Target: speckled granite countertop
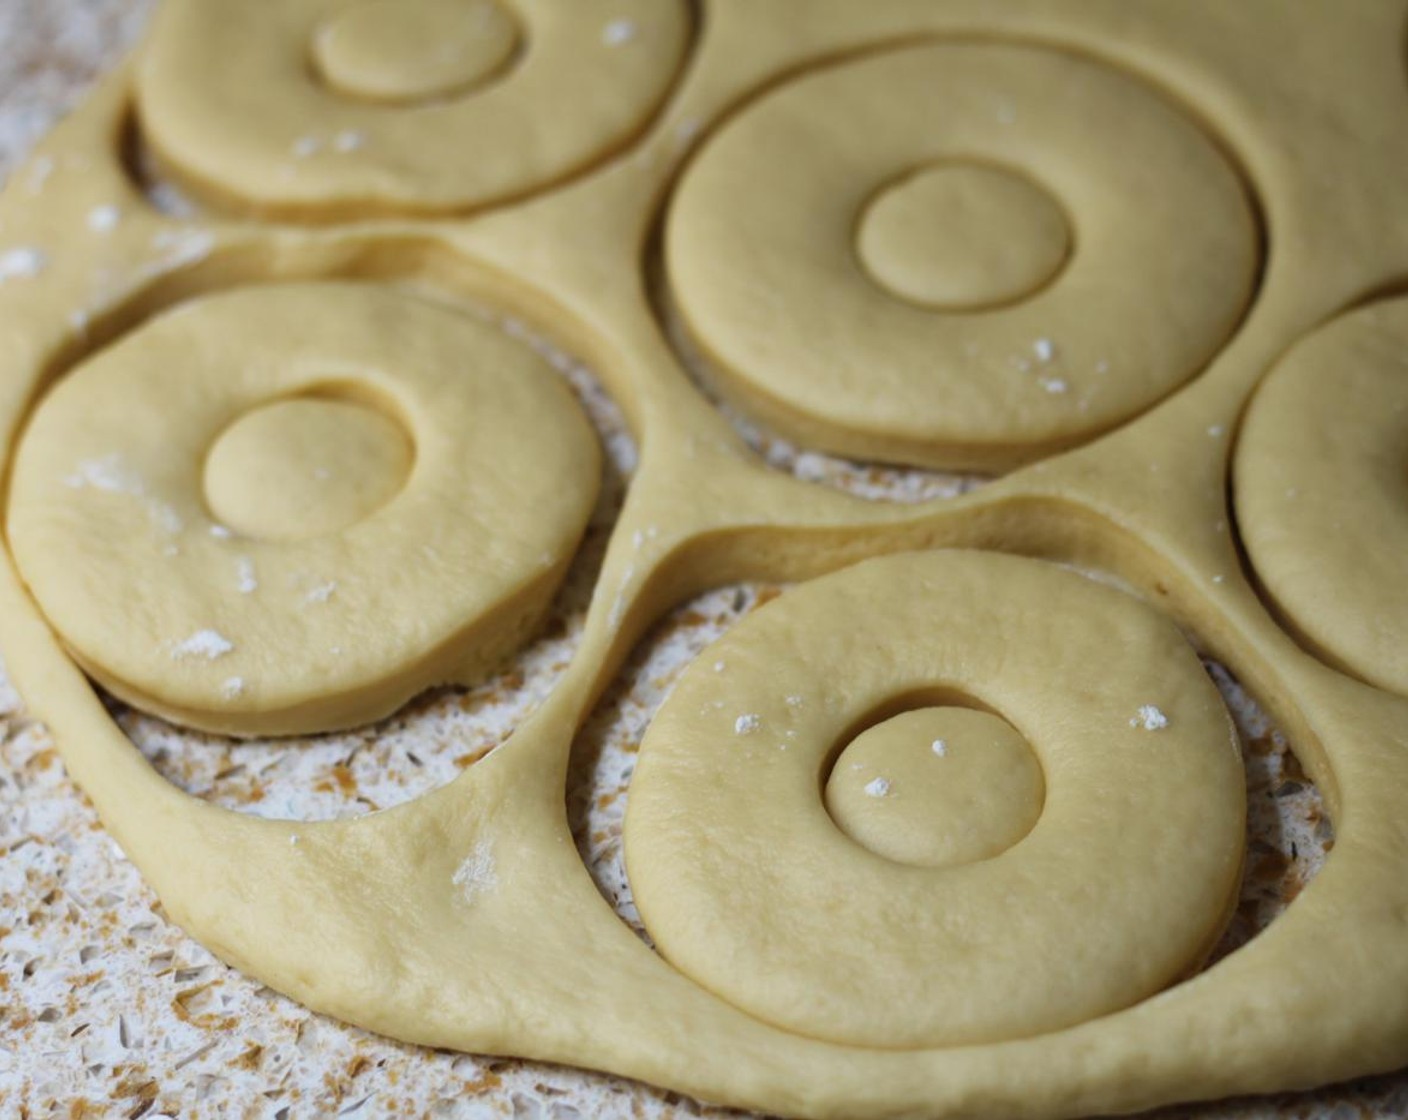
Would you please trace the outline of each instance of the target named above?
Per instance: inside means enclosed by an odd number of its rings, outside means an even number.
[[[160,905],[66,776],[51,741],[0,676],[0,1114],[6,1117],[441,1117],[728,1116],[644,1085],[541,1064],[439,1052],[388,1041],[319,1016],[227,968],[167,922]],[[299,742],[236,744],[176,730],[153,719],[119,709],[123,725],[157,768],[179,786],[225,806],[272,816],[329,817],[386,807],[435,787],[486,755],[546,693],[574,648],[591,582],[634,454],[619,418],[587,370],[555,354],[603,435],[613,467],[593,528],[545,632],[506,671],[471,691],[443,690],[427,695],[375,729]],[[585,862],[623,920],[641,932],[623,875],[619,840],[626,790],[642,730],[678,672],[700,649],[777,589],[751,586],[718,590],[676,611],[644,643],[577,740],[567,805]],[[34,142],[140,34],[152,0],[0,0],[0,175],[13,169]],[[1241,904],[1219,953],[1233,950],[1275,918],[1314,873],[1334,839],[1318,796],[1281,740],[1231,679],[1213,667],[1244,733],[1249,784],[1249,862]],[[1309,1094],[1165,1111],[1162,1120],[1395,1117],[1408,1116],[1408,1072]],[[805,453],[753,432],[755,442],[780,469],[861,493],[909,499],[963,486],[961,480],[868,470]]]

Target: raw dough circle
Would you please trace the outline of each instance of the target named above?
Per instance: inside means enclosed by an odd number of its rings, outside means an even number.
[[[1044,781],[1038,760],[1020,734],[1005,721],[990,713],[965,707],[939,706],[906,711],[867,729],[851,741],[839,755],[825,784],[825,804],[840,830],[871,851],[896,862],[924,866],[951,866],[993,857],[1025,837],[1039,818],[1044,798]]]
[[[1408,300],[1398,299],[1344,315],[1294,346],[1266,377],[1250,402],[1237,448],[1234,477],[1238,522],[1251,563],[1264,588],[1298,635],[1324,659],[1380,687],[1408,696],[1408,439]]]
[[[1105,65],[1045,49],[984,44],[907,46],[831,66],[790,81],[737,114],[708,141],[681,181],[666,226],[667,268],[676,303],[692,335],[717,371],[724,390],[788,437],[820,449],[868,459],[978,470],[1003,469],[1089,438],[1138,414],[1198,372],[1227,339],[1249,298],[1258,260],[1256,226],[1237,173],[1195,123],[1148,87]],[[919,308],[876,283],[860,261],[870,255],[862,219],[875,192],[917,166],[958,160],[999,166],[1040,186],[1069,216],[1073,246],[1060,276],[1021,304],[966,312]]]
[[[685,673],[647,731],[629,794],[625,828],[626,861],[636,903],[658,950],[690,977],[754,1016],[797,1033],[876,1048],[957,1045],[1029,1036],[1091,1019],[1151,996],[1198,964],[1220,933],[1239,883],[1245,817],[1244,783],[1235,733],[1217,691],[1174,624],[1131,597],[1041,561],[972,552],[937,552],[871,560],[796,588],[748,618],[712,647],[725,671],[698,662]],[[1024,840],[991,859],[948,868],[902,866],[864,849],[836,828],[819,795],[828,760],[854,729],[895,708],[948,703],[962,695],[1003,716],[1033,746],[1046,779],[1042,816]],[[1147,731],[1136,717],[1147,704],[1156,706],[1168,725]]]
[[[594,507],[600,455],[594,432],[562,379],[534,352],[485,323],[385,287],[333,282],[255,287],[203,298],[151,321],[80,366],[41,402],[15,457],[8,521],[9,542],[29,588],[80,664],[115,695],[182,724],[233,734],[314,732],[353,725],[385,715],[428,686],[477,675],[516,647],[547,606]],[[330,485],[373,438],[384,454],[387,431],[411,433],[415,464],[406,478],[394,461],[372,465],[376,483],[355,523],[317,535],[297,534],[283,480],[264,469],[237,470],[264,437],[285,432],[292,418],[306,444],[282,461],[325,463]],[[209,516],[212,471],[222,517],[239,512],[260,533],[249,538]],[[345,422],[372,409],[376,420]],[[337,498],[339,519],[352,508]]]
[[[515,53],[520,34],[512,16],[495,0],[366,0],[335,12],[317,27],[312,39],[312,60],[324,82],[342,94],[372,101],[406,103],[447,97],[483,84],[499,74]]]
[[[342,6],[323,0],[283,0],[275,5],[174,0],[160,8],[137,74],[137,104],[146,139],[169,169],[194,190],[240,210],[302,218],[342,218],[352,214],[462,211],[541,189],[604,159],[632,141],[664,98],[683,58],[690,26],[682,0],[516,0],[485,21],[486,35],[478,39],[473,4],[439,0]],[[380,53],[388,38],[395,55]],[[431,44],[447,48],[443,60]]]
[[[1043,190],[1019,174],[981,165],[947,163],[911,171],[885,186],[865,205],[857,232],[857,249],[862,263],[874,281],[898,297],[922,307],[959,310],[990,307],[1028,296],[1049,281],[1063,265],[1070,248],[1070,230],[1059,205]]]
[[[268,540],[293,540],[339,531],[369,516],[397,494],[409,476],[415,454],[410,439],[394,418],[355,401],[324,396],[295,398],[258,406],[234,421],[215,441],[206,459],[203,478],[205,500],[216,521],[246,537]]]

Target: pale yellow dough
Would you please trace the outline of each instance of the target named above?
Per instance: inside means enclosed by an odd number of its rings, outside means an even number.
[[[1291,625],[1325,658],[1377,686],[1408,696],[1408,302],[1398,298],[1337,319],[1298,344],[1274,368],[1256,392],[1244,422],[1235,471],[1237,505],[1243,537],[1258,576]]]
[[[191,726],[240,734],[324,731],[380,718],[432,684],[474,679],[524,640],[546,608],[595,504],[600,457],[593,432],[564,383],[537,354],[487,323],[372,285],[306,284],[248,288],[199,300],[148,323],[71,373],[36,412],[15,463],[7,521],[8,538],[28,587],[82,665],[123,699]]]
[[[665,236],[669,271],[681,313],[729,392],[785,434],[831,451],[889,462],[987,470],[1006,468],[1088,437],[1131,417],[1192,376],[1223,343],[1241,315],[1255,272],[1255,227],[1235,171],[1187,114],[1119,72],[1058,51],[992,44],[942,43],[898,48],[827,66],[768,91],[728,121],[706,142],[672,202]],[[1011,218],[977,215],[997,237],[1021,237],[1017,259],[970,249],[976,195]],[[912,274],[915,249],[949,262],[946,277]],[[905,176],[935,204],[884,197]]]
[[[1244,791],[1234,732],[1217,691],[1174,626],[1127,596],[1037,561],[962,551],[877,558],[788,593],[728,634],[686,673],[648,729],[630,791],[625,834],[627,868],[639,911],[665,958],[731,1003],[798,1034],[877,1048],[960,1045],[1034,1035],[1093,1018],[1155,993],[1196,964],[1218,935],[1238,884],[1244,835]],[[835,827],[819,796],[830,758],[869,725],[898,708],[931,708],[954,698],[1002,713],[1029,742],[1046,777],[1041,816],[1025,839],[988,859],[928,870],[902,865],[867,851]],[[869,790],[878,803],[907,796],[900,776],[879,775]],[[1156,706],[1167,727],[1145,728],[1137,713]]]
[[[376,0],[167,0],[140,57],[62,124],[0,196],[0,437],[8,470],[0,630],[8,671],[111,831],[180,925],[236,967],[320,1011],[411,1042],[596,1068],[742,1108],[807,1117],[1071,1118],[1326,1083],[1408,1065],[1408,699],[1402,695],[1402,305],[1388,298],[1408,277],[1408,113],[1401,2],[1287,5],[1279,0],[706,0],[696,8],[653,0],[414,0],[391,35]],[[640,453],[573,660],[540,706],[492,753],[430,796],[359,819],[319,823],[262,820],[217,808],[169,786],[121,733],[92,681],[180,722],[241,732],[345,726],[515,646],[567,564],[597,485],[596,443],[569,391],[523,344],[523,322],[596,369],[630,423]],[[629,867],[657,953],[620,921],[581,866],[563,792],[571,744],[637,639],[691,593],[742,579],[800,581],[691,668],[645,738],[628,807]],[[1226,716],[1189,645],[1227,665],[1287,735],[1334,817],[1334,852],[1286,913],[1243,948],[1199,972],[1235,890],[1243,795]],[[726,394],[814,449],[1013,472],[956,498],[903,505],[860,499],[768,467],[711,405],[668,340],[677,314]],[[123,155],[142,143],[211,210],[180,223],[149,205]],[[985,779],[982,742],[1010,760]]]
[[[1045,798],[1045,783],[1040,762],[1022,735],[1002,718],[979,708],[933,703],[907,709],[871,725],[852,738],[835,757],[825,781],[824,800],[828,813],[841,831],[868,850],[896,863],[935,867],[955,866],[1001,854],[1028,834],[1040,818]]]
[[[626,145],[644,128],[667,94],[681,60],[689,23],[682,0],[405,0],[380,6],[365,0],[281,0],[273,4],[173,0],[160,6],[153,36],[138,65],[136,109],[147,139],[166,166],[194,191],[243,211],[318,220],[375,212],[462,212],[552,186]]]

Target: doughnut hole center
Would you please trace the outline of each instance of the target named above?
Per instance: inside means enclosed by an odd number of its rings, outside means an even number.
[[[928,309],[971,310],[1004,305],[1027,297],[1046,285],[1058,273],[1071,252],[1071,232],[1064,210],[1047,192],[1020,174],[980,164],[937,164],[914,169],[888,182],[872,195],[860,215],[856,233],[856,250],[862,265],[874,282],[897,298]]]
[[[372,102],[408,104],[447,98],[485,84],[500,74],[515,57],[521,35],[517,21],[495,0],[364,0],[341,9],[318,25],[312,37],[312,63],[326,85],[347,96]]]
[[[855,842],[878,855],[898,863],[931,867],[955,866],[993,857],[1020,841],[1034,827],[1044,805],[1045,785],[1040,763],[1024,739],[1007,721],[986,712],[961,707],[939,706],[906,711],[866,729],[847,744],[836,759],[824,787],[825,806],[838,827]]]
[[[408,480],[414,460],[414,445],[401,425],[377,409],[355,401],[329,397],[298,397],[262,405],[243,414],[222,431],[207,453],[203,481],[206,502],[215,520],[242,536],[266,540],[297,540],[336,532],[367,518],[396,496]]]

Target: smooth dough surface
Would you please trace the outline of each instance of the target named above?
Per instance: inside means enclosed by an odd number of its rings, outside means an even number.
[[[547,187],[612,154],[638,134],[661,104],[681,62],[689,28],[681,0],[513,0],[503,3],[414,0],[396,6],[387,43],[387,9],[364,11],[365,0],[281,0],[277,4],[211,3],[206,0],[173,0],[161,6],[139,63],[136,94],[145,137],[171,171],[197,193],[243,211],[320,221],[367,211],[391,214],[464,211]],[[458,42],[462,52],[444,58],[439,51]],[[377,51],[381,41],[397,53]]]
[[[1239,880],[1246,808],[1235,735],[1220,697],[1175,627],[1127,596],[1037,561],[954,551],[874,559],[789,592],[729,633],[688,671],[648,729],[630,791],[625,832],[627,868],[638,908],[660,952],[689,975],[752,1014],[802,1034],[875,1048],[962,1045],[1037,1034],[1107,1013],[1154,993],[1197,962],[1219,935]],[[935,869],[896,864],[862,848],[834,826],[819,794],[834,745],[849,743],[857,726],[927,696],[956,696],[999,713],[1029,740],[1044,773],[1045,799],[1036,827],[1015,846],[986,860]],[[905,795],[896,777],[872,787],[877,802]],[[1140,708],[1153,705],[1168,725],[1148,730],[1137,719]]]
[[[1402,0],[1343,5],[1211,0],[707,0],[695,8],[652,0],[409,0],[393,34],[379,0],[168,0],[141,55],[65,121],[0,193],[0,431],[8,473],[0,625],[7,670],[112,834],[182,928],[247,975],[319,1011],[420,1046],[527,1057],[639,1079],[730,1106],[814,1118],[1067,1119],[1325,1084],[1408,1066],[1408,700],[1402,693],[1401,303],[1408,262]],[[586,361],[622,410],[637,453],[605,550],[571,659],[509,737],[434,793],[353,820],[273,821],[226,810],[168,785],[121,731],[103,689],[180,724],[244,734],[348,726],[517,647],[571,559],[598,490],[598,441],[549,358]],[[655,950],[620,918],[582,866],[565,805],[574,746],[641,638],[679,602],[738,580],[795,584],[690,669],[647,733],[628,801],[629,870]],[[1227,667],[1287,737],[1334,819],[1334,852],[1285,913],[1240,950],[1202,968],[1236,887],[1244,796],[1225,714],[1192,649]],[[1011,473],[910,504],[864,499],[806,479],[801,460],[826,452]],[[730,397],[802,444],[792,471],[773,466],[707,397],[691,345]],[[174,218],[169,183],[142,180],[143,150],[206,208]],[[475,50],[437,57],[478,13],[490,12]],[[906,817],[931,791],[949,825]]]
[[[1315,650],[1371,684],[1408,696],[1408,301],[1396,298],[1334,320],[1297,345],[1269,374],[1254,396],[1243,426],[1236,466],[1237,513],[1254,570],[1279,608]]]
[[[1108,67],[1056,51],[1006,45],[952,43],[899,47],[821,68],[771,90],[726,122],[686,170],[665,231],[669,273],[680,312],[728,393],[785,434],[810,445],[862,458],[949,468],[1003,469],[1079,440],[1131,417],[1192,376],[1229,335],[1247,299],[1255,268],[1256,230],[1236,173],[1196,124],[1158,95]],[[933,208],[928,229],[912,213],[901,224],[959,260],[938,292],[932,279],[904,275],[894,237],[875,232],[874,194],[912,173],[948,194],[980,194],[984,206],[1016,209],[1022,220],[989,221],[994,236],[1036,238],[986,261],[962,254],[971,217],[962,207]],[[1071,253],[1066,261],[1052,208],[1067,214]],[[951,182],[960,171],[984,181],[980,189]],[[1014,257],[1020,282],[1004,275]]]
[[[124,699],[192,726],[241,734],[321,731],[376,719],[432,684],[473,679],[528,637],[566,567],[595,501],[600,458],[594,434],[567,387],[537,354],[484,323],[379,286],[326,283],[250,288],[199,300],[148,324],[73,372],[34,415],[15,465],[7,525],[11,545],[31,591],[88,671]],[[338,496],[310,515],[304,507],[326,491]]]
[[[1027,835],[1040,817],[1045,798],[1045,783],[1040,763],[1021,733],[1000,717],[980,708],[925,703],[873,724],[845,744],[825,780],[824,802],[837,827],[864,848],[896,863],[938,867],[960,865],[1000,854]]]

